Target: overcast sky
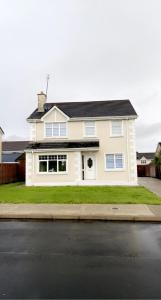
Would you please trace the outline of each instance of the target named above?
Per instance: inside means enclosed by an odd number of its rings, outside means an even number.
[[[29,133],[29,128],[26,122],[26,118],[35,108],[37,104],[37,92],[45,89],[46,74],[50,74],[48,97],[48,102],[59,101],[68,101],[122,99],[130,99],[139,116],[136,122],[137,146],[138,151],[154,151],[157,143],[161,140],[161,0],[0,0],[0,90],[1,96],[0,105],[0,124],[3,128],[7,138],[15,136],[28,139]]]

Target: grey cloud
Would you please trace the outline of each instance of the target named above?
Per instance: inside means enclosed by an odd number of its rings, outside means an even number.
[[[0,23],[1,46],[0,51],[0,89],[1,93],[0,108],[0,124],[4,129],[7,136],[28,136],[29,132],[26,118],[36,106],[37,102],[36,93],[45,88],[45,78],[47,73],[51,74],[49,85],[49,101],[83,100],[116,99],[130,98],[139,115],[136,127],[140,126],[137,132],[137,144],[140,150],[150,147],[155,147],[156,141],[160,139],[160,133],[158,128],[149,134],[150,124],[160,124],[161,74],[161,20],[160,16],[161,6],[161,0],[58,0],[0,0],[0,7],[1,14]]]
[[[139,139],[144,139],[142,138],[150,139],[151,136],[156,135],[159,137],[160,134],[160,140],[157,141],[160,142],[161,140],[161,122],[158,122],[150,125],[148,123],[147,125],[143,124],[138,124],[140,125],[136,127],[136,132],[138,140]]]

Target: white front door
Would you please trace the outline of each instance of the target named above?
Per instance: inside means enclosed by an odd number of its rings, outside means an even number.
[[[90,155],[85,154],[87,155],[84,155],[84,179],[86,180],[90,180],[95,179],[96,168],[96,164],[95,157],[92,153],[92,155],[89,154]]]

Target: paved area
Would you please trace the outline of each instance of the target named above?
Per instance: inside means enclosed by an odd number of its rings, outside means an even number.
[[[145,177],[139,177],[138,180],[139,185],[141,185],[147,188],[151,191],[155,193],[159,196],[161,197],[161,180],[155,178]]]
[[[79,204],[81,205],[73,204],[0,204],[0,219],[47,219],[72,219],[107,220],[116,220],[139,221],[161,221],[161,205],[128,205],[120,204],[122,205],[102,204]]]
[[[71,221],[0,221],[0,299],[113,299],[161,299],[161,286],[160,282],[161,274],[161,225],[154,223],[100,222],[98,221],[87,222],[83,221]]]

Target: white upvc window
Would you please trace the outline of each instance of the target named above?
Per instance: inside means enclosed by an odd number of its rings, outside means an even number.
[[[45,123],[45,136],[48,137],[66,137],[67,135],[67,126],[66,122],[54,122],[50,123]]]
[[[106,154],[105,164],[106,164],[105,166],[106,170],[120,170],[124,168],[124,161],[123,154],[119,153],[117,154]]]
[[[146,160],[144,159],[142,159],[141,162],[141,164],[146,164]]]
[[[39,155],[39,173],[60,173],[60,174],[68,172],[67,171],[67,155],[62,154],[60,155],[55,154],[53,155]]]
[[[112,121],[111,122],[111,136],[115,137],[120,136],[124,135],[123,134],[123,121],[121,120],[114,120]]]
[[[95,128],[95,122],[93,121],[86,121],[85,124],[85,136],[86,136],[90,137],[91,135],[91,137],[96,135]]]

